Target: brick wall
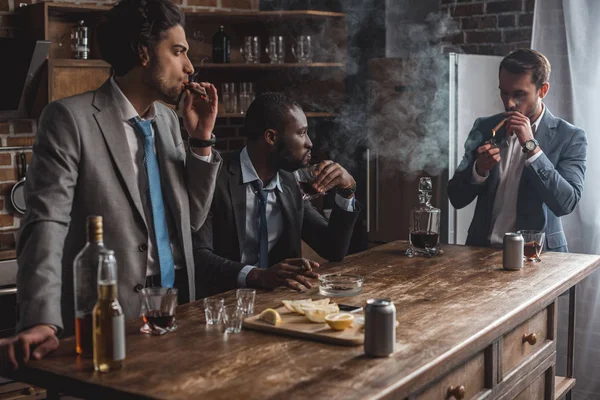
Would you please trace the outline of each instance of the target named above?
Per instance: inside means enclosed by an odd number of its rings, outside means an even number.
[[[10,193],[13,186],[20,179],[17,160],[21,151],[4,151],[0,148],[0,251],[14,249],[16,238],[16,234],[20,225],[20,216],[11,208]],[[12,146],[31,146],[35,138],[36,120],[12,120],[10,121],[0,121],[0,147]],[[215,131],[217,138],[217,148],[221,151],[230,151],[241,148],[245,143],[245,138],[240,136],[241,127],[244,123],[242,118],[218,119]],[[184,10],[221,9],[232,10],[236,9],[243,10],[258,9],[258,0],[175,0]],[[14,11],[21,3],[36,3],[36,0],[0,0],[0,37],[15,37],[19,31],[27,28],[21,25],[17,15]],[[31,151],[25,148],[21,150],[27,154],[29,162],[31,158]],[[93,4],[111,4],[115,1],[98,1]]]
[[[470,54],[505,55],[516,48],[525,47],[530,47],[533,20],[534,0],[441,0],[441,11],[452,17],[457,21],[460,32],[448,39],[453,45]]]

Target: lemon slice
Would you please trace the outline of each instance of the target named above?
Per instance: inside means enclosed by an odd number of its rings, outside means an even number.
[[[294,313],[296,313],[296,311],[294,307],[293,306],[293,301],[289,300],[282,300],[282,302],[285,308],[290,311]]]
[[[271,308],[267,308],[259,315],[259,319],[267,323],[275,326],[279,326],[281,324],[282,320],[280,315],[276,310]]]
[[[306,300],[300,300],[292,302],[292,306],[298,314],[305,315],[305,313],[303,309],[304,307],[308,307],[312,305],[312,301],[313,300],[310,299]]]
[[[351,325],[354,320],[354,315],[347,313],[340,313],[336,314],[329,314],[324,317],[325,321],[332,329],[336,330],[341,331],[347,328]]]
[[[329,298],[325,298],[325,299],[316,300],[312,301],[312,304],[321,305],[326,305],[330,304],[330,300]]]
[[[339,312],[339,307],[335,304],[322,305],[310,304],[305,304],[302,309],[307,318],[312,322],[322,323],[325,322],[325,316],[329,314],[334,314]]]

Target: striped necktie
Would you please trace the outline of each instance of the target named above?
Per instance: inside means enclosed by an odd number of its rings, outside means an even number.
[[[268,237],[267,220],[266,211],[268,191],[264,190],[260,181],[256,179],[253,184],[257,196],[259,200],[259,216],[260,220],[259,227],[259,268],[266,269],[269,267],[268,258]]]

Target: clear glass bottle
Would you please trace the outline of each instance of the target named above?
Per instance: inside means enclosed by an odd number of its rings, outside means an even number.
[[[87,216],[87,242],[83,249],[79,252],[74,261],[74,295],[75,317],[76,350],[77,354],[87,357],[92,357],[93,353],[93,322],[92,313],[97,300],[97,270],[98,266],[97,262],[99,253],[105,249],[103,241],[103,220],[101,216]]]
[[[406,253],[410,258],[415,255],[422,256],[438,256],[441,252],[439,244],[441,213],[440,210],[434,207],[430,204],[432,187],[431,177],[422,177],[419,182],[419,206],[411,210],[410,215],[409,238],[410,245]]]
[[[94,367],[96,371],[105,372],[122,368],[125,357],[125,327],[124,314],[117,297],[117,268],[113,250],[106,250],[98,256],[98,301],[93,311],[93,352]]]
[[[212,40],[212,63],[230,63],[230,39],[228,35],[224,32],[224,26],[221,25],[218,31],[213,35]]]

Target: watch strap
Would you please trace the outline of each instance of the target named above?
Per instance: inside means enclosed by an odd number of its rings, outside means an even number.
[[[211,138],[207,140],[193,137],[188,137],[188,142],[189,146],[197,148],[202,148],[211,147],[215,145],[216,141],[215,135],[211,133]]]
[[[336,193],[342,196],[342,197],[349,198],[355,193],[356,189],[356,182],[352,187],[348,188],[336,188]]]

